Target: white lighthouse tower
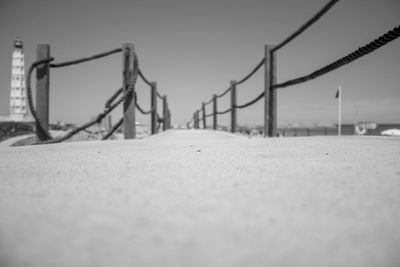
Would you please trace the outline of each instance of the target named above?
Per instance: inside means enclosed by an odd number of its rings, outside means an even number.
[[[12,121],[22,121],[27,120],[28,114],[27,105],[27,101],[25,83],[24,55],[23,46],[23,42],[18,38],[14,43],[14,50],[12,56],[12,64],[11,81],[10,104],[10,114],[9,119]]]

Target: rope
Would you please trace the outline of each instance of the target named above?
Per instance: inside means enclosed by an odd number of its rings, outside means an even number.
[[[220,98],[227,94],[231,89],[231,87],[229,87],[229,88],[225,90],[222,94],[218,95],[217,94],[217,98]]]
[[[340,1],[338,0],[331,0],[316,14],[311,18],[296,31],[289,36],[279,44],[272,49],[271,51],[272,53],[277,51],[278,50],[283,47],[302,33],[324,15],[331,7],[338,2]]]
[[[105,110],[101,113],[94,119],[84,124],[70,132],[60,137],[42,142],[36,143],[37,144],[43,144],[58,143],[66,140],[70,138],[74,135],[83,130],[97,123],[100,123],[104,117],[105,117],[120,104],[126,100],[126,98],[132,94],[134,87],[138,77],[138,59],[136,54],[134,54],[134,68],[135,72],[133,74],[133,78],[132,83],[128,84],[127,88],[123,93],[122,97],[119,98],[116,102],[105,108]],[[132,79],[128,75],[127,80],[129,81]]]
[[[226,114],[227,113],[231,111],[233,109],[231,108],[228,109],[224,111],[220,112],[217,111],[216,113],[220,115]]]
[[[157,120],[158,124],[157,131],[155,132],[159,132],[161,126],[161,122],[162,124],[164,120],[157,112]]]
[[[151,86],[151,82],[148,81],[140,69],[139,70],[139,76],[147,85]]]
[[[264,97],[265,93],[266,92],[262,92],[261,94],[251,101],[245,104],[241,105],[236,105],[233,107],[238,108],[240,109],[245,108],[257,102],[263,97]]]
[[[44,127],[35,109],[33,102],[31,84],[31,77],[33,70],[37,68],[39,65],[46,64],[47,64],[55,59],[54,58],[51,58],[47,59],[39,60],[37,61],[32,63],[28,70],[26,81],[27,93],[28,103],[31,113],[33,116],[35,120],[37,125],[40,129],[45,135],[47,139],[51,139],[52,138],[49,132]]]
[[[135,103],[137,108],[142,114],[146,115],[150,114],[156,109],[156,105],[155,105],[148,111],[144,111],[144,110],[139,104],[137,101],[137,100],[136,98],[136,103]]]
[[[352,62],[359,58],[363,57],[365,55],[374,51],[379,48],[396,39],[400,36],[400,25],[399,25],[373,41],[368,44],[364,46],[359,48],[353,52],[342,58],[334,62],[307,75],[297,78],[278,84],[272,86],[273,89],[282,88],[301,83],[303,83],[316,78],[332,71]]]
[[[50,67],[55,68],[68,66],[81,63],[86,62],[104,57],[117,53],[122,52],[122,49],[120,48],[116,48],[118,49],[113,49],[113,50],[98,54],[91,56],[78,59],[55,64],[50,64]]]
[[[112,128],[105,136],[103,136],[101,140],[106,140],[121,126],[123,122],[123,118],[121,118]]]
[[[105,104],[105,108],[109,108],[111,105],[119,95],[123,92],[123,88],[119,88],[109,99]]]
[[[159,94],[158,89],[156,93],[156,94],[159,99],[162,100],[163,100],[163,96]]]
[[[208,117],[210,117],[214,115],[214,113],[209,113],[211,114],[206,115],[208,114],[205,115],[206,119]]]
[[[205,107],[206,106],[213,102],[213,97],[212,99],[205,103]]]
[[[256,73],[260,68],[262,66],[265,64],[265,58],[263,58],[260,62],[249,74],[239,81],[235,83],[235,85],[239,85],[244,82],[246,81]]]

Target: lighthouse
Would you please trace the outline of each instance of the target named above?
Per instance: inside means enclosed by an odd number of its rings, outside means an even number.
[[[12,121],[23,121],[27,120],[28,114],[27,105],[27,101],[25,83],[24,55],[23,42],[18,38],[14,43],[14,50],[12,56],[11,86],[10,95],[10,114],[9,119]]]

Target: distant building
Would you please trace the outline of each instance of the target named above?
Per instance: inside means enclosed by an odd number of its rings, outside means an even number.
[[[28,115],[27,100],[25,84],[25,74],[23,42],[18,38],[14,43],[14,50],[12,54],[12,65],[11,78],[10,101],[10,111],[9,120],[14,121],[25,121],[29,120]]]

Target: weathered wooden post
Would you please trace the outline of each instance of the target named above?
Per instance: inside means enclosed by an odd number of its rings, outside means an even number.
[[[169,108],[168,107],[167,114],[168,120],[166,121],[168,121],[167,125],[167,129],[171,129],[171,113]]]
[[[277,126],[277,106],[276,108],[277,100],[277,95],[276,90],[272,89],[272,87],[276,82],[276,58],[275,54],[270,52],[274,46],[272,45],[265,45],[265,56],[264,89],[265,89],[264,94],[265,101],[264,116],[264,136],[268,136],[271,137],[276,136]]]
[[[231,81],[231,132],[233,132],[233,133],[237,131],[237,123],[236,100],[236,81]]]
[[[217,128],[217,97],[215,93],[213,96],[213,129],[216,130]]]
[[[134,56],[134,44],[128,43],[123,45],[122,49],[123,65],[123,90],[126,91],[131,88],[132,91],[128,94],[123,105],[124,139],[131,139],[136,138],[136,119],[135,112],[136,108],[135,105],[136,101],[135,97],[134,76],[135,71]]]
[[[157,132],[157,94],[157,84],[156,82],[152,82],[151,85],[151,107],[154,107],[154,109],[151,114],[151,132],[152,134],[156,134]]]
[[[196,110],[196,129],[199,129],[199,110]]]
[[[202,118],[203,122],[203,129],[206,129],[206,115],[205,104],[206,103],[202,102],[202,106],[203,120]]]
[[[167,97],[165,94],[163,97],[163,131],[166,131],[167,130],[168,118],[168,108]]]
[[[36,108],[38,116],[40,120],[45,131],[48,131],[49,119],[49,93],[50,77],[49,64],[42,64],[37,67],[36,76]],[[50,45],[46,44],[39,44],[37,48],[37,60],[41,60],[50,58]],[[47,140],[48,138],[44,131],[42,131],[40,127],[36,122],[36,134],[38,140],[43,141]]]
[[[193,128],[196,129],[196,111],[193,115]]]

